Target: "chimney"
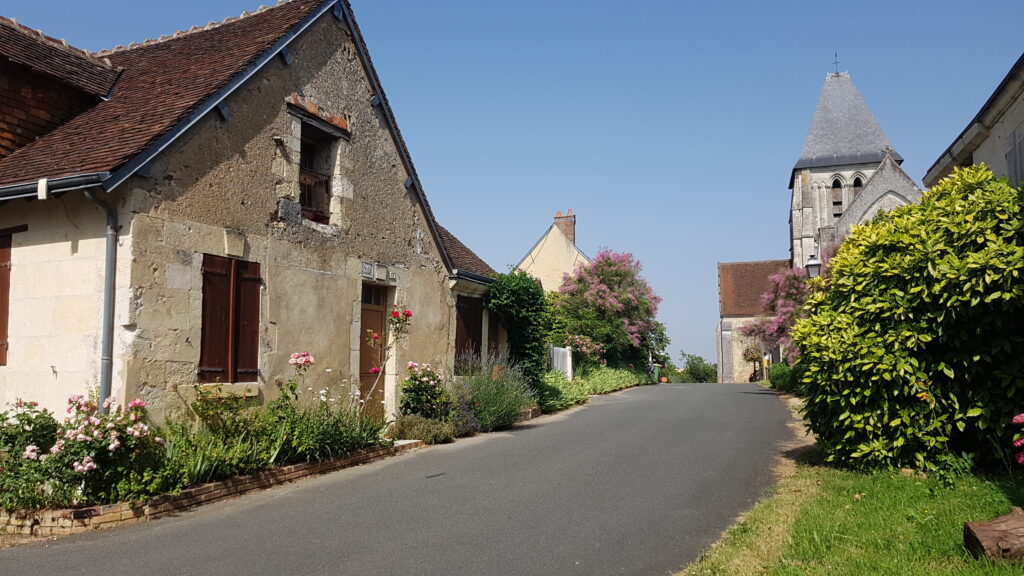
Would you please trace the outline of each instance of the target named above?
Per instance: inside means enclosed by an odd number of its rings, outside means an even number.
[[[572,244],[575,245],[575,230],[576,218],[571,208],[569,209],[565,215],[562,215],[561,211],[558,211],[555,216],[554,221],[555,225],[564,233]]]

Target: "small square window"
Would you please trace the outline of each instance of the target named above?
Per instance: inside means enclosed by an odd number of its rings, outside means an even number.
[[[331,176],[333,169],[336,137],[308,123],[302,123],[299,182],[300,200],[303,216],[310,220],[325,224],[330,222]]]

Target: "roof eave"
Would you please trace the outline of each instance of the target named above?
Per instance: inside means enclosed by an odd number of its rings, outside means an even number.
[[[318,8],[310,13],[266,50],[261,55],[216,92],[201,103],[190,113],[169,130],[159,137],[142,152],[133,156],[130,160],[113,171],[110,178],[104,182],[103,187],[109,192],[121,184],[149,162],[201,119],[216,108],[219,104],[278,55],[280,51],[312,25],[316,21],[341,0],[325,0]]]
[[[53,195],[80,189],[90,188],[101,186],[110,176],[110,172],[96,172],[83,174],[60,177],[52,179],[46,179],[45,187],[48,194]],[[0,200],[8,200],[22,198],[39,198],[40,181],[35,181],[8,185],[0,187]]]
[[[924,185],[930,188],[942,177],[949,173],[953,167],[960,164],[973,154],[988,135],[989,128],[998,120],[1009,106],[1024,89],[1024,52],[1010,70],[973,118],[950,145],[929,168],[923,180]],[[1004,98],[1008,93],[1010,97]]]

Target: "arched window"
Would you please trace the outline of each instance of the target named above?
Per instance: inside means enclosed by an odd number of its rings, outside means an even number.
[[[831,189],[833,213],[834,218],[839,218],[843,211],[843,195],[842,184],[840,180],[837,178],[832,181]]]
[[[853,180],[853,192],[855,198],[861,192],[863,185],[861,178],[858,177]]]

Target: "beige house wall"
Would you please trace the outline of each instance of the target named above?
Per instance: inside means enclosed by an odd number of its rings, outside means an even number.
[[[72,193],[58,199],[7,202],[0,212],[0,229],[26,225],[28,229],[12,235],[8,363],[0,368],[0,407],[20,398],[37,401],[54,412],[63,413],[68,395],[88,393],[95,386],[99,369],[105,250],[106,215],[102,209],[79,194]],[[119,259],[117,294],[122,299],[127,292],[128,264],[127,259]],[[130,249],[131,239],[123,235],[119,240],[119,253],[124,254]],[[124,385],[115,380],[115,389]]]
[[[551,226],[547,232],[537,243],[522,261],[517,265],[516,269],[524,271],[540,281],[545,292],[558,290],[562,283],[564,274],[572,274],[579,265],[589,263],[589,259],[581,252],[557,226]]]
[[[987,137],[982,141],[973,155],[973,160],[975,164],[985,163],[990,167],[995,175],[1000,177],[1009,175],[1009,168],[1006,155],[1012,144],[1010,136],[1016,129],[1018,133],[1024,129],[1024,97],[1018,97],[992,126]]]
[[[454,356],[454,303],[443,264],[422,205],[404,185],[409,175],[380,111],[371,104],[373,93],[344,24],[327,15],[291,44],[292,65],[275,58],[227,99],[229,120],[210,113],[117,190],[113,200],[121,217],[113,390],[119,402],[139,395],[148,401],[157,417],[184,408],[196,378],[201,338],[203,253],[259,262],[262,276],[258,383],[244,388],[266,399],[277,396],[277,384],[293,374],[286,361],[290,352],[307,350],[318,359],[305,384],[315,390],[329,386],[332,396],[343,397],[359,386],[359,350],[366,338],[359,322],[363,282],[387,285],[389,302],[413,310],[412,328],[387,367],[385,400],[389,414],[397,408],[397,384],[408,361],[428,362],[450,370]],[[11,226],[27,223],[30,231],[14,235],[10,364],[0,369],[0,401],[22,397],[44,400],[48,408],[61,409],[68,395],[95,388],[98,377],[105,216],[75,192],[60,199],[26,204],[0,214]],[[295,93],[348,121],[352,137],[335,145],[330,225],[305,220],[299,212],[298,170],[301,124],[288,110],[285,100]],[[371,279],[363,276],[363,263],[371,264]],[[58,203],[68,206],[68,223]]]

